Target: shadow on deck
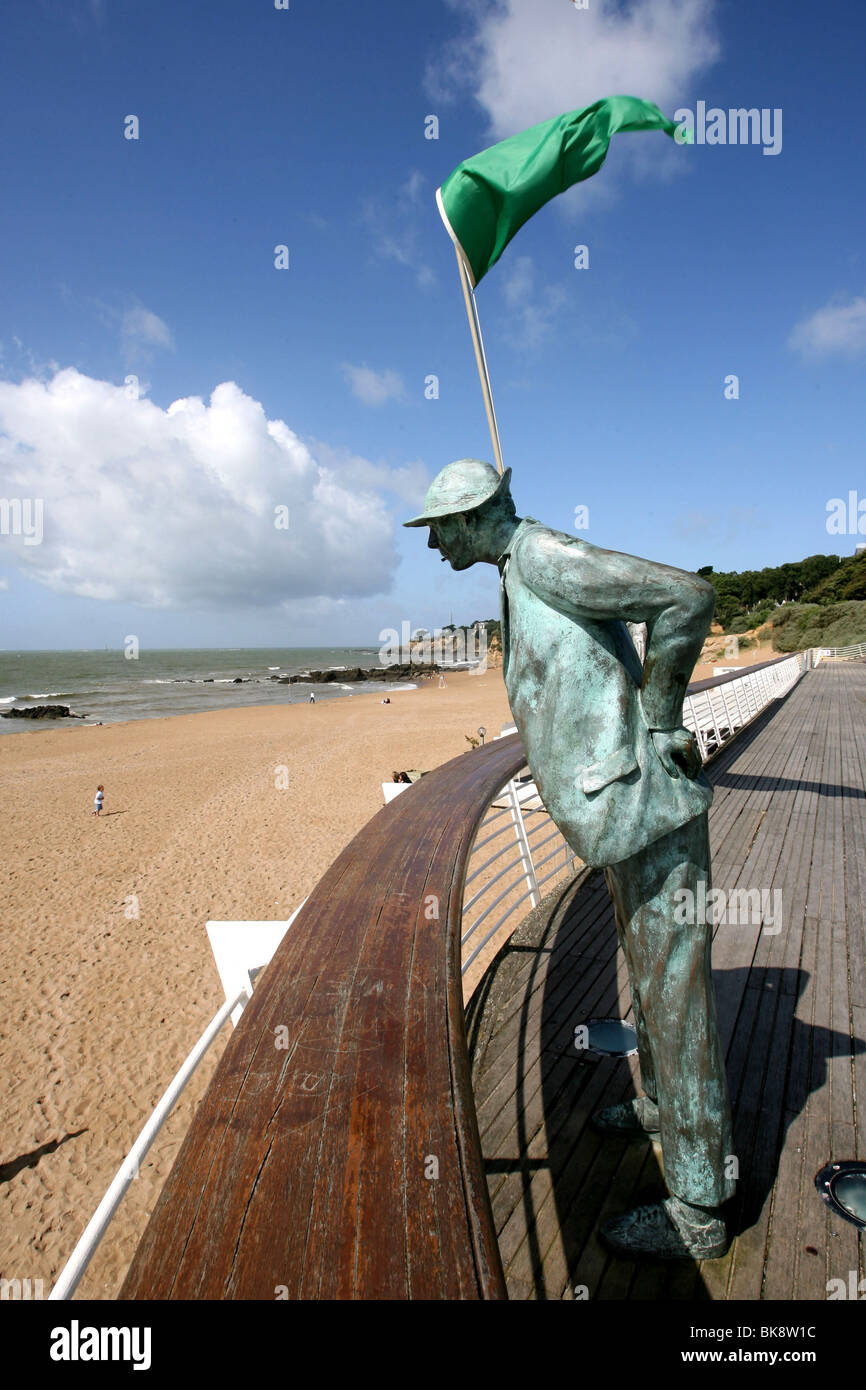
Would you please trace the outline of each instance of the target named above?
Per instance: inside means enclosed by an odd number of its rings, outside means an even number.
[[[814,1176],[826,1162],[866,1156],[866,952],[862,906],[866,868],[866,667],[822,665],[719,754],[708,770],[717,790],[710,816],[714,888],[770,890],[764,925],[720,925],[714,934],[713,965],[732,1104],[739,1185],[727,1215],[735,1238],[725,1259],[708,1262],[634,1263],[609,1256],[595,1236],[599,1223],[633,1205],[664,1196],[660,1147],[600,1137],[587,1124],[592,1111],[639,1093],[637,1058],[591,1061],[574,1049],[574,1027],[597,1014],[629,1017],[631,996],[602,872],[585,870],[531,913],[492,964],[466,1009],[467,1030],[480,1136],[500,1252],[511,1298],[692,1299],[826,1299],[829,1279],[864,1275],[858,1232],[824,1206],[815,1189]]]

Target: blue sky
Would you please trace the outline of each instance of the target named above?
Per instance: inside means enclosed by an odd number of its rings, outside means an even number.
[[[423,7],[382,0],[355,6],[298,0],[278,11],[271,0],[6,0],[0,24],[0,246],[0,498],[42,500],[41,544],[30,544],[11,518],[0,536],[0,648],[121,646],[128,633],[156,646],[368,644],[385,628],[467,621],[497,612],[497,575],[489,565],[455,574],[399,521],[419,510],[428,481],[452,458],[492,455],[452,248],[435,209],[434,191],[460,160],[532,123],[621,91],[655,100],[670,114],[698,106],[782,111],[780,153],[742,144],[677,146],[660,134],[619,135],[600,174],[538,213],[479,286],[478,297],[500,427],[518,509],[595,544],[689,568],[752,569],[822,553],[851,554],[860,535],[827,535],[827,500],[866,492],[863,457],[866,345],[866,208],[861,111],[866,12],[857,0],[822,8],[805,0],[769,0],[757,7],[711,0],[590,0],[583,11],[567,0],[435,0]],[[574,269],[574,246],[589,247],[589,268]],[[577,506],[589,507],[589,528],[574,532]],[[425,139],[426,116],[438,117],[439,139]],[[288,246],[288,270],[274,267],[278,245]],[[138,139],[125,139],[127,116],[138,117]],[[429,376],[438,377],[438,400],[424,397]],[[725,398],[728,377],[738,377],[739,398]]]

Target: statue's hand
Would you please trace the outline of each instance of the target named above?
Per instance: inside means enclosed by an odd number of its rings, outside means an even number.
[[[697,776],[702,766],[702,761],[697,741],[693,733],[684,727],[671,730],[653,731],[652,737],[655,750],[669,775],[676,778],[682,773],[690,780]]]

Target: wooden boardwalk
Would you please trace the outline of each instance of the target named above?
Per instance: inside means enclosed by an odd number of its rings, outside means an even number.
[[[497,1235],[511,1298],[825,1300],[828,1280],[866,1274],[857,1228],[832,1214],[817,1195],[813,1179],[825,1162],[866,1156],[866,664],[826,664],[807,674],[788,696],[762,715],[707,768],[717,790],[710,819],[714,888],[771,891],[764,925],[726,925],[716,928],[713,964],[734,1117],[734,1151],[739,1167],[738,1189],[728,1215],[735,1238],[726,1258],[710,1262],[636,1263],[608,1256],[594,1233],[601,1222],[637,1203],[664,1197],[659,1146],[598,1137],[586,1123],[594,1109],[635,1095],[636,1058],[591,1062],[573,1048],[574,1026],[596,1015],[630,1016],[630,992],[601,871],[586,871],[535,909],[488,971],[466,1011],[479,1128]]]

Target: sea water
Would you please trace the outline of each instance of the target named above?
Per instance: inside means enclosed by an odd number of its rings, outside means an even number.
[[[90,722],[110,723],[256,705],[306,704],[312,691],[318,701],[352,697],[353,693],[385,691],[389,683],[373,681],[348,685],[343,682],[282,684],[270,678],[321,670],[360,667],[371,669],[380,665],[378,647],[338,648],[141,650],[137,659],[127,659],[122,650],[68,651],[0,651],[0,711],[43,704],[64,704]],[[0,719],[0,734],[78,726],[83,721]]]

